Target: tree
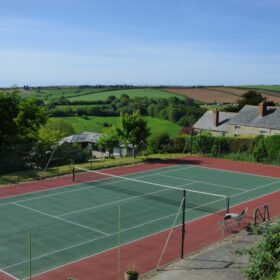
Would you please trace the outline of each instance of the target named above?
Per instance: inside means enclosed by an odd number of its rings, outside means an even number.
[[[150,134],[150,130],[145,119],[141,117],[139,111],[135,111],[134,113],[130,115],[126,113],[127,114],[122,113],[119,119],[118,127],[117,127],[116,131],[121,142],[128,148],[128,145],[131,144],[133,149],[133,155],[135,158],[135,148],[136,144],[139,147],[144,146],[147,144],[147,140]]]
[[[36,105],[36,98],[26,99],[21,99],[18,94],[18,92],[16,89],[11,92],[0,92],[0,144],[12,144],[22,142],[26,142],[32,140],[37,139],[39,130],[41,126],[45,124],[47,118],[42,108]]]
[[[117,134],[116,129],[115,127],[110,127],[104,130],[105,134],[101,137],[99,139],[97,143],[99,147],[104,148],[102,149],[108,148],[109,150],[109,157],[110,157],[113,151],[114,147],[120,146],[119,145],[120,143],[119,138]]]
[[[261,103],[261,102],[265,100],[265,98],[259,93],[255,91],[251,90],[249,91],[248,91],[241,96],[242,98],[238,100],[238,105],[239,109],[241,109],[246,105],[257,105]]]
[[[52,142],[56,142],[67,136],[71,135],[75,133],[73,126],[69,123],[62,120],[49,119],[45,126],[41,127],[40,131],[39,132],[39,137],[44,141]]]
[[[154,134],[154,135],[150,137],[148,144],[148,151],[151,153],[157,153],[164,152],[168,152],[171,144],[171,140],[169,135],[167,133],[163,132],[163,133]]]

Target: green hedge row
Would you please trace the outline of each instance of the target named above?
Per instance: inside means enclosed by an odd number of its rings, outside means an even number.
[[[207,135],[183,136],[171,139],[166,132],[162,134],[156,135],[150,139],[147,150],[151,153],[160,153],[164,152],[177,153],[186,153],[201,154],[213,156],[222,156],[225,154],[233,154],[242,153],[250,155],[258,162],[267,161],[270,159],[280,160],[280,135],[276,135],[268,137],[219,137]]]

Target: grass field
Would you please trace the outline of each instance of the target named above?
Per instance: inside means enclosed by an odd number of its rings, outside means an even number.
[[[73,127],[76,133],[80,133],[85,131],[96,132],[103,132],[105,123],[112,125],[116,125],[118,121],[118,117],[101,117],[93,116],[86,119],[81,117],[70,117],[52,118],[55,119],[59,119],[70,123]],[[178,136],[182,127],[175,123],[169,121],[151,117],[145,117],[148,123],[148,125],[151,129],[151,134],[156,134],[160,132],[166,132],[172,137]]]
[[[165,98],[176,96],[180,98],[184,98],[182,96],[162,90],[154,88],[127,89],[107,88],[97,88],[91,87],[87,88],[71,87],[62,87],[52,88],[44,87],[39,90],[34,89],[30,90],[26,90],[22,89],[20,91],[21,96],[26,98],[34,96],[43,100],[46,102],[48,102],[53,99],[63,96],[72,101],[85,101],[106,100],[109,96],[113,95],[119,98],[122,94],[126,94],[132,98],[135,97]]]
[[[265,90],[274,91],[280,92],[280,85],[244,85],[239,87],[244,88],[248,88]]]
[[[28,90],[30,91],[24,90],[20,90],[21,95],[24,97],[29,97],[34,96],[38,98],[40,98],[46,101],[50,99],[57,98],[64,96],[67,98],[75,96],[83,95],[87,94],[96,93],[101,91],[105,91],[109,89],[103,88],[87,88],[71,87],[67,87],[49,88],[45,87],[47,88],[42,88],[38,91],[39,90]]]
[[[145,89],[131,89],[119,90],[103,92],[84,95],[82,95],[74,97],[69,98],[70,101],[79,101],[83,100],[84,101],[101,100],[105,100],[110,96],[112,95],[118,98],[123,94],[127,94],[130,98],[136,97],[140,97],[161,98],[167,98],[176,96],[180,98],[184,98],[182,96],[176,95],[172,93],[169,93],[165,91],[158,89],[154,89],[149,88]]]
[[[181,222],[181,211],[178,212],[182,204],[182,190],[186,189],[186,221],[192,221],[216,212],[227,211],[227,197],[230,197],[231,206],[277,191],[280,187],[279,179],[232,172],[184,164],[132,174],[124,178],[113,178],[97,174],[77,174],[76,180],[80,184],[6,198],[0,200],[0,265],[0,269],[20,279],[26,279],[30,274],[30,267],[33,276],[61,265],[96,254],[117,246],[119,241],[119,234],[121,234],[121,244],[125,244],[162,231],[170,228],[175,221],[178,226]],[[180,213],[176,221],[176,213]],[[31,239],[32,247],[28,246]],[[164,187],[170,185],[173,189]]]

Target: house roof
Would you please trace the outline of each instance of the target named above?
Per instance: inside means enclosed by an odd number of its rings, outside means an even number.
[[[97,143],[98,139],[104,134],[99,133],[85,132],[84,132],[81,134],[73,135],[66,137],[62,139],[61,138],[60,144],[65,143]]]
[[[192,126],[196,129],[206,130],[213,131],[226,132],[228,123],[232,117],[233,118],[236,114],[236,113],[223,112],[219,112],[219,121],[218,126],[214,126],[213,123],[213,113],[212,111],[208,111]]]
[[[267,106],[266,113],[263,117],[259,115],[259,110],[258,106],[245,105],[241,110],[240,110],[238,114],[231,119],[228,123],[228,124],[235,125],[242,125],[251,127],[266,128],[276,129],[280,129],[280,108],[278,107]]]

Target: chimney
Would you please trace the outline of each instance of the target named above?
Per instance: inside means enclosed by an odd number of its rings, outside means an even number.
[[[216,128],[218,126],[219,122],[219,112],[216,108],[214,112],[213,110],[213,124]]]
[[[259,105],[259,116],[262,117],[266,115],[266,106],[267,108],[265,101],[262,101]]]

